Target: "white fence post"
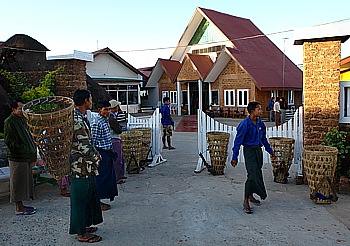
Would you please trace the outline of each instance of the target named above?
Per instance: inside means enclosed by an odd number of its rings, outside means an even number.
[[[147,166],[152,167],[153,167],[162,163],[166,161],[167,160],[163,158],[161,154],[162,148],[161,140],[162,134],[161,120],[159,110],[159,108],[156,108],[151,118],[147,119],[141,119],[133,116],[129,114],[128,117],[127,129],[130,130],[131,128],[140,127],[148,127],[152,129],[151,142],[151,150],[153,158],[152,162]]]
[[[303,130],[303,120],[302,107],[299,107],[294,114],[294,118],[283,124],[277,127],[276,126],[272,127],[266,129],[266,134],[267,138],[274,137],[286,137],[295,139],[294,150],[294,164],[298,165],[298,175],[302,175],[302,158],[303,138],[302,134]],[[210,162],[209,154],[207,150],[207,146],[206,133],[210,131],[219,131],[226,132],[230,133],[230,138],[228,148],[228,155],[226,165],[228,165],[232,157],[232,152],[233,142],[235,138],[236,134],[236,127],[232,126],[225,125],[216,121],[208,116],[202,111],[198,109],[198,154],[202,153],[208,163]],[[205,168],[200,157],[199,156],[197,166],[194,172],[200,172]],[[270,163],[270,156],[265,150],[263,153],[264,163]],[[238,162],[244,162],[243,147],[241,147],[238,158]]]

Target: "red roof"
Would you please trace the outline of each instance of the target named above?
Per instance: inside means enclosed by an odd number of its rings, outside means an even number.
[[[343,58],[340,62],[340,64],[341,66],[346,64],[349,63],[350,63],[350,56],[349,56],[345,58]]]
[[[248,19],[237,17],[211,10],[200,8],[203,12],[220,30],[234,44],[235,48],[227,48],[241,65],[251,76],[257,83],[258,88],[267,90],[282,87],[282,69],[283,59],[285,59],[284,72],[284,88],[297,89],[302,89],[302,71],[268,38]]]
[[[171,60],[159,59],[160,64],[162,67],[164,71],[171,80],[173,82],[177,81],[176,80],[177,74],[180,68],[181,64],[179,61]]]
[[[213,65],[213,62],[209,55],[203,55],[189,54],[191,53],[187,54],[187,55],[192,62],[195,66],[196,67],[200,77],[201,77],[203,81],[204,79],[209,72]]]
[[[146,77],[147,77],[147,79],[149,78],[151,74],[154,67],[153,65],[152,67],[150,67],[138,68],[139,71]]]

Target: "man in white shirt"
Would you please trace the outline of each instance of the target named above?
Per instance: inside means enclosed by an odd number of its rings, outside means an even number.
[[[278,96],[276,99],[276,103],[275,101],[273,110],[275,114],[275,122],[276,126],[282,125],[281,124],[281,116],[280,103],[280,99]]]

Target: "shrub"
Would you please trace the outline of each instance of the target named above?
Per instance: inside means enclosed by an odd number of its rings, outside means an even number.
[[[350,146],[346,146],[346,140],[347,132],[343,131],[340,131],[336,129],[334,129],[326,133],[325,140],[321,143],[324,145],[335,147],[338,149],[338,157],[336,171],[336,175],[339,179],[340,176],[348,176],[349,172],[349,170],[344,170],[342,163],[343,159],[345,159],[345,154],[349,153]]]

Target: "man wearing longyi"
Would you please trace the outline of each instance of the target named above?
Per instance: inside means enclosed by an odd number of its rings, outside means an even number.
[[[74,110],[74,128],[71,154],[72,160],[71,165],[72,177],[71,175],[70,198],[71,205],[70,224],[69,234],[78,234],[78,241],[91,243],[101,241],[101,237],[91,233],[96,231],[98,227],[91,227],[91,225],[96,225],[103,222],[102,213],[96,187],[95,176],[99,175],[98,170],[99,162],[101,158],[99,153],[92,145],[90,141],[90,126],[85,112],[92,107],[92,99],[90,91],[79,89],[75,91],[73,98],[76,107]]]
[[[31,198],[33,199],[34,188],[32,172],[32,162],[35,162],[37,158],[36,147],[30,134],[27,128],[26,121],[23,114],[22,108],[25,103],[19,99],[11,102],[10,104],[12,112],[10,116],[4,121],[4,141],[8,148],[8,155],[10,170],[10,201],[16,205],[15,215],[31,215],[36,212],[36,208],[29,206],[25,206],[22,201]]]
[[[264,146],[266,151],[272,155],[274,154],[266,137],[266,127],[264,123],[260,118],[263,112],[260,103],[256,102],[250,102],[247,107],[249,116],[242,121],[237,128],[237,134],[234,141],[233,154],[231,164],[234,168],[236,166],[241,145],[244,145],[243,150],[247,175],[247,179],[245,183],[244,199],[243,208],[245,213],[251,214],[252,210],[248,202],[250,202],[256,205],[260,205],[260,201],[253,197],[254,192],[262,199],[266,199],[267,195],[263,179],[262,170],[263,163],[262,146]]]
[[[117,157],[115,153],[112,148],[112,141],[110,131],[109,119],[110,113],[110,102],[106,100],[102,100],[97,103],[98,112],[99,114],[96,120],[91,124],[92,132],[92,142],[93,146],[97,149],[100,154],[102,158],[98,170],[100,175],[96,177],[96,183],[97,187],[98,195],[100,199],[108,199],[112,202],[117,195],[118,197],[118,191],[115,172],[113,164],[113,160]],[[101,210],[108,210],[112,207],[108,204],[104,203],[100,200]]]

